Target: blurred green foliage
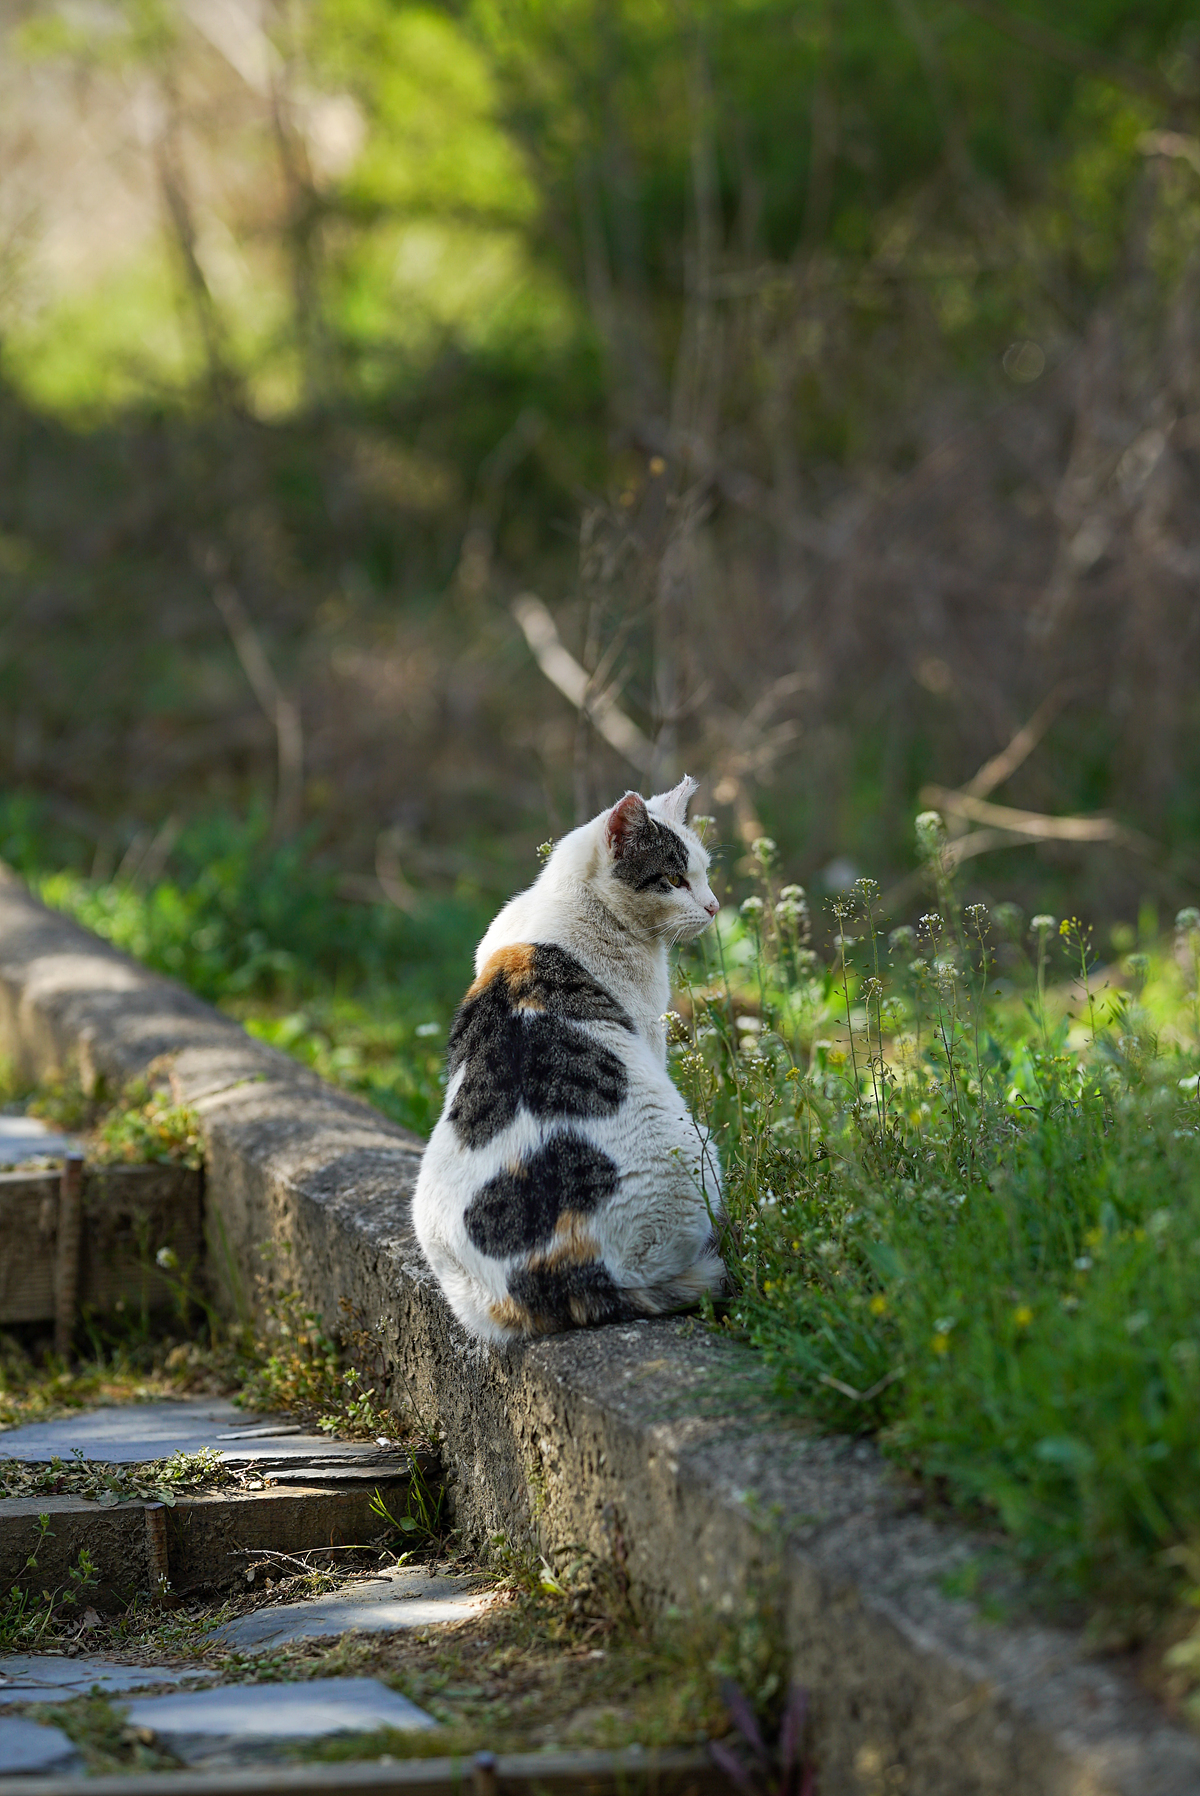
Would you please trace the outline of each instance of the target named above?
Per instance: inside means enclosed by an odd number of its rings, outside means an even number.
[[[756,812],[819,868],[844,854],[906,872],[905,818],[924,780],[966,780],[1060,679],[1087,695],[1049,735],[1014,802],[1049,811],[1113,807],[1174,851],[1197,835],[1194,684],[1164,698],[1180,625],[1141,564],[1120,572],[1080,629],[1049,648],[1030,611],[1081,539],[1078,516],[1127,481],[1120,454],[1143,431],[1138,389],[1186,413],[1191,376],[1173,335],[1200,240],[1200,33],[1189,0],[1084,0],[1065,16],[1045,0],[960,0],[455,0],[318,0],[229,10],[242,36],[174,0],[110,0],[85,10],[40,0],[9,35],[10,93],[44,92],[129,175],[128,219],[98,246],[57,200],[71,187],[45,147],[26,182],[47,217],[0,253],[0,781],[45,792],[88,838],[99,887],[143,827],[263,806],[277,744],[211,599],[221,580],[238,588],[267,660],[304,721],[304,835],[271,866],[189,823],[150,892],[75,893],[90,918],[204,989],[291,990],[305,962],[378,967],[437,925],[341,909],[336,952],[303,913],[333,892],[332,872],[294,879],[302,859],[369,879],[382,831],[400,831],[414,884],[497,893],[510,883],[495,844],[531,842],[631,774],[588,737],[590,785],[565,704],[535,669],[506,608],[518,590],[546,594],[573,654],[624,645],[611,670],[631,716],[654,733],[663,632],[645,625],[654,583],[624,550],[662,559],[686,489],[695,520],[676,657],[684,690],[674,753],[719,781],[725,761],[762,769]],[[1064,400],[1101,309],[1126,358],[1104,395],[1107,472],[1065,467],[1091,427]],[[1039,461],[983,452],[954,515],[931,510],[936,449],[999,439],[1025,385],[1046,404],[1012,435],[1051,444]],[[1127,508],[1086,572],[1099,585],[1129,541],[1185,581],[1187,504],[1153,500],[1143,530]],[[778,714],[795,739],[773,762],[736,736],[781,670],[797,682]],[[603,591],[582,577],[579,518],[608,510],[629,526]],[[1086,902],[1102,911],[1114,858],[1040,862],[1022,880],[1094,881]],[[203,925],[188,910],[195,878],[226,891]],[[889,495],[914,506],[912,531],[890,539]],[[0,184],[19,199],[17,132]],[[75,239],[80,261],[64,276],[52,243]],[[669,450],[661,510],[647,469]],[[1137,631],[1153,639],[1126,682]],[[1157,670],[1158,709],[1135,699]]]
[[[293,131],[292,194],[280,193],[267,122],[241,124],[237,149],[259,198],[232,197],[198,253],[237,379],[269,416],[319,397],[383,398],[449,353],[525,372],[552,416],[604,397],[594,353],[605,332],[595,284],[602,278],[645,308],[659,386],[702,228],[763,266],[823,251],[841,281],[881,254],[900,279],[915,194],[952,247],[974,246],[964,267],[931,274],[930,300],[951,337],[1010,329],[1022,303],[1044,313],[1044,254],[1059,249],[1070,278],[1049,300],[1075,307],[1099,290],[1121,248],[1137,135],[1156,120],[1153,102],[1121,87],[1120,68],[1176,88],[1180,118],[1196,107],[1196,26],[1188,0],[1089,0],[1068,18],[1049,4],[994,11],[1044,29],[1049,49],[1033,50],[955,0],[696,0],[682,8],[631,0],[470,0],[440,7],[379,0],[315,0],[265,17],[283,126]],[[179,260],[138,242],[94,286],[5,318],[6,368],[23,390],[59,407],[126,404],[150,383],[177,392],[201,372]],[[168,0],[123,0],[86,17],[43,5],[11,37],[11,48],[31,61],[156,81],[185,118],[206,42]],[[1116,79],[1081,77],[1071,55],[1109,57]],[[1006,241],[1015,209],[1023,215],[1022,242]],[[200,98],[189,127],[204,137]]]
[[[304,839],[273,847],[261,818],[245,823],[217,815],[199,820],[183,832],[172,853],[177,872],[144,890],[127,881],[96,881],[72,871],[40,872],[35,837],[11,837],[24,859],[16,861],[45,902],[67,911],[123,951],[185,983],[210,1000],[248,995],[298,999],[317,991],[359,991],[402,978],[413,1000],[431,1002],[442,993],[443,966],[475,941],[486,913],[477,901],[443,898],[410,917],[385,904],[351,904],[337,899],[334,876],[313,864]],[[15,806],[29,830],[29,807]]]

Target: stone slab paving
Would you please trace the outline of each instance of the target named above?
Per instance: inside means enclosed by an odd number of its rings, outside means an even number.
[[[208,1446],[229,1463],[269,1461],[274,1476],[276,1466],[327,1467],[333,1474],[360,1468],[364,1477],[395,1454],[393,1443],[341,1441],[310,1432],[285,1417],[256,1417],[223,1398],[185,1398],[84,1411],[55,1421],[27,1424],[0,1435],[0,1458],[42,1463],[57,1456],[67,1460],[77,1450],[90,1459],[112,1463],[133,1464],[168,1456],[177,1451],[193,1453]]]
[[[0,1716],[0,1777],[15,1775],[73,1771],[82,1768],[82,1761],[73,1744],[59,1728],[20,1717]]]
[[[75,1138],[52,1129],[36,1118],[24,1116],[0,1115],[0,1166],[20,1166],[44,1159],[60,1159],[70,1152],[82,1152],[81,1144]]]
[[[0,1659],[0,1709],[19,1703],[61,1703],[98,1689],[106,1696],[117,1697],[159,1684],[193,1682],[206,1676],[201,1672],[150,1665],[142,1666],[123,1664],[88,1655],[71,1658],[40,1654],[6,1655]]]
[[[249,1651],[302,1640],[340,1635],[349,1631],[390,1632],[461,1621],[485,1611],[494,1600],[493,1593],[469,1577],[451,1575],[431,1576],[417,1567],[398,1567],[370,1580],[351,1583],[328,1596],[258,1609],[227,1623],[213,1634],[214,1642]]]
[[[129,1726],[151,1730],[156,1743],[190,1765],[243,1761],[257,1755],[268,1756],[290,1743],[344,1733],[364,1733],[387,1727],[405,1730],[424,1730],[438,1726],[432,1717],[376,1679],[341,1678],[290,1684],[242,1685],[142,1699],[131,1704],[127,1718]]]

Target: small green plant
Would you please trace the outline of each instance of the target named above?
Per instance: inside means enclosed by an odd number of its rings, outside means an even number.
[[[204,1157],[196,1114],[187,1106],[174,1102],[167,1091],[145,1079],[134,1080],[115,1092],[103,1077],[86,1091],[75,1072],[35,1082],[23,1079],[10,1067],[0,1067],[0,1103],[21,1107],[56,1127],[83,1136],[87,1159],[97,1165],[167,1163],[199,1167]]]
[[[82,1547],[74,1564],[68,1567],[69,1588],[55,1591],[44,1589],[38,1595],[34,1576],[38,1570],[40,1553],[47,1540],[53,1537],[50,1515],[43,1513],[36,1517],[34,1543],[25,1563],[23,1578],[9,1590],[0,1609],[0,1652],[36,1648],[63,1618],[64,1611],[75,1609],[86,1592],[100,1582],[97,1569],[87,1549]]]
[[[127,1164],[172,1163],[198,1168],[204,1160],[197,1115],[186,1105],[174,1102],[143,1079],[126,1087],[97,1125],[89,1157],[98,1164]]]
[[[123,1502],[160,1502],[173,1507],[180,1495],[225,1487],[243,1481],[240,1474],[224,1462],[214,1448],[202,1448],[193,1453],[179,1451],[164,1459],[129,1465],[88,1461],[79,1449],[67,1461],[55,1456],[47,1463],[12,1460],[0,1461],[0,1491],[7,1498],[47,1495],[72,1495],[112,1507]]]
[[[313,1423],[327,1433],[354,1438],[400,1438],[411,1433],[412,1421],[378,1402],[378,1392],[387,1379],[386,1354],[376,1332],[365,1325],[351,1303],[343,1299],[341,1325],[335,1333],[327,1330],[322,1315],[310,1307],[295,1289],[264,1297],[265,1333],[244,1353],[239,1401],[247,1408],[263,1411],[282,1411]]]
[[[395,1419],[389,1411],[377,1406],[375,1388],[363,1388],[361,1374],[356,1367],[349,1367],[341,1375],[344,1392],[340,1408],[317,1418],[317,1427],[323,1432],[336,1436],[362,1438],[390,1437],[396,1426]]]
[[[393,1514],[379,1490],[375,1491],[370,1502],[370,1510],[394,1530],[410,1539],[413,1545],[437,1542],[444,1538],[446,1531],[444,1511],[446,1493],[443,1485],[431,1483],[419,1460],[414,1457],[403,1512],[399,1515]]]

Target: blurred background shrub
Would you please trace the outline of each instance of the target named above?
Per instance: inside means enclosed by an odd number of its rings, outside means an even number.
[[[1200,825],[1196,581],[1200,568],[1200,28],[1187,0],[1083,0],[1066,14],[1042,0],[465,0],[437,7],[385,0],[5,0],[0,12],[0,765],[3,855],[26,871],[65,866],[96,888],[87,920],[202,989],[294,984],[306,965],[363,979],[382,959],[429,967],[429,893],[465,942],[477,911],[529,872],[528,851],[625,787],[700,772],[725,839],[747,843],[769,826],[797,876],[835,891],[866,866],[893,892],[912,866],[911,811],[931,782],[967,800],[944,808],[978,887],[1111,916],[1191,898]],[[1109,830],[1047,833],[1035,819],[1103,813]]]

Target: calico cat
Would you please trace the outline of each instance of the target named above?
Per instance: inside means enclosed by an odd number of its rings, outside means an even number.
[[[714,1147],[692,1118],[667,1072],[664,1016],[669,1000],[668,945],[700,934],[718,911],[707,881],[708,855],[685,819],[695,782],[686,777],[675,789],[647,800],[633,792],[558,843],[536,883],[501,909],[476,950],[476,977],[456,1013],[449,1040],[446,1104],[423,1157],[412,1210],[420,1245],[455,1314],[472,1335],[495,1343],[576,1326],[668,1312],[722,1292],[725,1277],[714,1234],[721,1219],[720,1169]]]

